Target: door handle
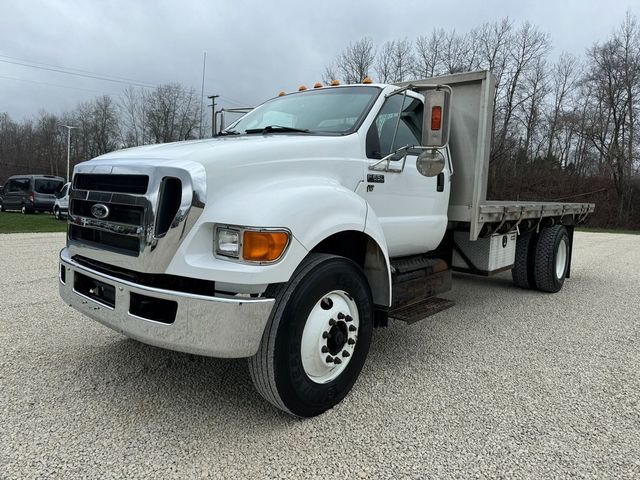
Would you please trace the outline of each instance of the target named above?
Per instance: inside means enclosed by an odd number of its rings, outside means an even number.
[[[444,183],[445,179],[444,172],[442,172],[438,174],[437,179],[437,192],[443,192],[444,190]]]

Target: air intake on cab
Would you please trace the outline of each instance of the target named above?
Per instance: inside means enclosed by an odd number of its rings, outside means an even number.
[[[182,189],[182,183],[180,179],[173,177],[164,177],[161,183],[159,192],[158,211],[155,232],[155,237],[161,237],[165,235],[169,229],[179,209],[181,203]]]

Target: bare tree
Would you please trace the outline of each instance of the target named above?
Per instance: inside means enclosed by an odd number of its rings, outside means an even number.
[[[375,79],[381,83],[391,83],[394,79],[394,65],[395,41],[386,41],[379,51],[377,57],[375,68],[377,79]]]
[[[158,87],[148,95],[146,101],[145,116],[151,140],[156,143],[168,142],[195,138],[195,132],[199,125],[199,98],[194,89],[188,89],[178,84],[169,84]]]
[[[618,203],[617,210],[619,223],[624,223],[627,210],[625,206],[631,191],[631,177],[634,170],[633,165],[638,157],[635,133],[635,118],[639,107],[640,81],[640,29],[634,17],[628,14],[620,29],[602,44],[595,44],[588,52],[588,67],[587,80],[593,93],[591,107],[587,113],[588,122],[584,133],[600,156],[600,160],[611,174],[617,195]]]
[[[123,144],[130,147],[133,146],[144,145],[147,141],[146,116],[145,112],[146,104],[146,94],[144,90],[129,86],[123,91],[119,102],[120,114],[122,118],[121,133],[121,139]]]
[[[414,69],[415,58],[412,51],[412,43],[405,39],[393,42],[392,58],[393,74],[392,82],[399,82],[409,80]]]
[[[558,123],[566,103],[571,94],[575,89],[578,78],[578,63],[575,57],[564,52],[553,67],[551,74],[552,108],[549,116],[548,141],[547,151],[546,155],[547,159],[551,158],[554,144],[558,127]]]
[[[339,72],[344,82],[348,84],[361,82],[366,77],[367,77],[374,66],[375,58],[375,49],[372,41],[369,37],[365,37],[352,43],[340,54],[335,63],[337,71]]]
[[[429,78],[438,75],[440,73],[441,58],[442,54],[441,50],[442,46],[440,40],[445,34],[444,29],[434,29],[429,37],[423,36],[417,36],[415,43],[415,52],[414,75],[418,78]]]

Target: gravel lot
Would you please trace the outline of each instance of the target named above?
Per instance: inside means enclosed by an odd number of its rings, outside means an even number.
[[[411,326],[397,323],[375,332],[372,350],[360,380],[345,401],[328,413],[308,421],[293,419],[272,408],[253,391],[245,361],[219,360],[171,352],[133,342],[87,319],[62,303],[57,294],[56,257],[65,240],[62,234],[0,235],[0,478],[203,478],[317,478],[550,477],[640,477],[640,335],[638,311],[640,292],[640,236],[578,233],[571,278],[559,294],[551,295],[515,289],[508,274],[491,279],[456,276],[450,297],[458,301],[455,307]]]

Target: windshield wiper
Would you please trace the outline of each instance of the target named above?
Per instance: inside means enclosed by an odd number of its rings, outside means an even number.
[[[239,132],[235,130],[222,130],[224,131],[220,131],[217,136],[236,135],[240,135],[240,132]]]
[[[265,133],[285,132],[289,132],[308,133],[310,129],[301,129],[276,125],[270,125],[262,128],[248,129],[244,132],[248,134],[258,133],[267,134]]]

